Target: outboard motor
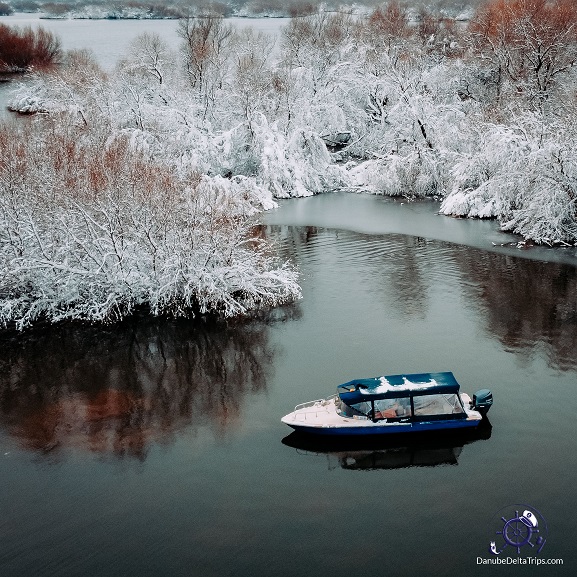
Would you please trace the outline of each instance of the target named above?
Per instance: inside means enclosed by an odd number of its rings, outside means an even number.
[[[472,408],[477,411],[483,416],[487,414],[493,403],[493,397],[491,391],[487,389],[481,389],[473,394]]]

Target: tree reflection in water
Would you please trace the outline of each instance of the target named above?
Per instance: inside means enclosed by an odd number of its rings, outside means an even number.
[[[384,294],[388,292],[398,295],[394,308],[390,307],[386,313],[403,317],[411,317],[417,319],[425,319],[428,308],[428,274],[431,268],[431,242],[421,237],[407,236],[395,234],[375,235],[344,231],[332,231],[311,226],[288,226],[270,225],[263,228],[263,233],[267,238],[276,240],[281,257],[301,267],[304,253],[309,263],[331,260],[344,265],[348,259],[357,264],[362,261],[362,266],[356,267],[359,280],[375,294]],[[334,281],[339,281],[337,272]],[[385,300],[387,307],[390,301]]]
[[[285,258],[298,262],[307,251],[308,263],[327,258],[331,251],[338,253],[331,257],[337,262],[364,260],[363,264],[355,269],[365,286],[376,294],[383,294],[388,316],[425,321],[430,308],[431,288],[436,287],[446,291],[447,313],[456,294],[463,294],[468,307],[481,310],[485,319],[485,328],[491,338],[497,338],[504,347],[527,360],[537,348],[544,347],[549,365],[558,370],[574,370],[577,365],[577,268],[567,264],[532,260],[424,238],[392,234],[374,235],[339,230],[335,243],[335,231],[311,227],[270,226],[266,232],[278,239]]]
[[[455,247],[454,253],[465,280],[473,283],[468,292],[469,300],[477,307],[480,303],[486,315],[486,328],[491,334],[496,336],[506,348],[518,354],[529,356],[536,347],[545,345],[549,365],[558,370],[571,370],[577,367],[575,352],[577,348],[577,268],[566,264],[530,260],[460,247]]]
[[[31,450],[46,452],[58,451],[65,447],[77,447],[99,453],[145,459],[150,443],[169,443],[184,426],[196,433],[202,427],[210,427],[216,435],[222,436],[238,421],[246,395],[264,392],[272,370],[274,351],[269,342],[269,324],[277,317],[299,315],[298,307],[283,307],[251,321],[172,321],[138,316],[113,327],[99,328],[75,325],[48,327],[22,335],[2,336],[0,365],[0,427],[17,439],[21,445]]]
[[[399,295],[397,305],[402,316],[425,320],[428,310],[428,298],[427,267],[431,265],[427,264],[427,251],[431,250],[426,239],[421,237],[390,235],[388,240],[393,241],[396,246],[392,251],[390,246],[383,254],[382,264],[381,270],[388,271],[386,275],[392,292]]]

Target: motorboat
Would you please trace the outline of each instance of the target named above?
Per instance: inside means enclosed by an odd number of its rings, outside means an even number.
[[[452,372],[433,373],[403,374],[353,380],[338,386],[337,393],[325,399],[320,399],[297,405],[293,411],[282,418],[282,422],[299,432],[326,435],[373,435],[414,433],[441,430],[472,428],[478,427],[493,403],[492,393],[487,389],[480,389],[472,397],[460,391],[460,386]]]
[[[329,469],[340,468],[348,470],[367,471],[420,467],[457,466],[461,453],[466,445],[489,439],[491,435],[492,428],[488,419],[483,419],[478,427],[453,431],[449,430],[409,435],[395,435],[336,437],[321,435],[311,435],[294,430],[282,440],[283,445],[293,448],[300,454],[326,458]]]

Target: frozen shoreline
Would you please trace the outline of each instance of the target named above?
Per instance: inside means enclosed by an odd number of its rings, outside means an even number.
[[[451,243],[491,252],[532,260],[555,263],[562,263],[577,267],[577,247],[550,247],[525,245],[521,236],[500,230],[497,219],[469,219],[448,217],[439,213],[440,202],[429,199],[411,201],[370,194],[342,192],[331,192],[312,197],[299,199],[280,200],[277,208],[262,213],[262,223],[273,226],[317,227],[336,231],[343,230],[372,235],[397,234]]]

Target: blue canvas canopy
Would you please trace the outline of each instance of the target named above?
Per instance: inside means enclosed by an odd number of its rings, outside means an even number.
[[[356,379],[338,386],[337,391],[341,400],[349,406],[360,402],[391,398],[398,398],[419,395],[450,393],[458,393],[460,387],[452,372],[440,372],[436,373],[402,374],[365,379]]]

